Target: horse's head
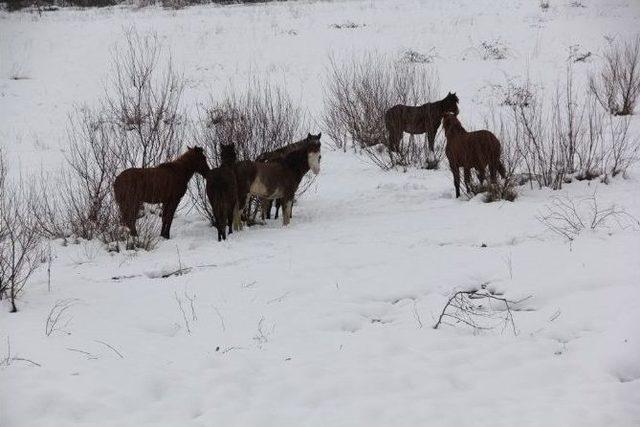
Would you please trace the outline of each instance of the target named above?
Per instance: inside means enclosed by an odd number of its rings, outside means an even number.
[[[321,136],[321,132],[317,135],[313,135],[309,133],[307,137],[307,141],[309,142],[309,148],[307,152],[309,168],[317,175],[320,171],[321,151],[321,144],[320,140]]]
[[[209,170],[209,168],[206,157],[204,153],[204,148],[197,146],[192,147],[188,147],[188,152],[190,160],[191,165],[195,171],[199,173],[203,176],[205,176]]]
[[[236,162],[237,158],[234,144],[221,144],[221,165],[232,165]]]
[[[458,105],[459,99],[455,93],[449,92],[447,96],[442,100],[443,108],[443,113],[452,113],[456,115],[459,113]]]
[[[463,128],[455,113],[451,112],[445,112],[443,116],[442,124],[445,132],[445,136],[449,137],[449,136],[459,128]]]

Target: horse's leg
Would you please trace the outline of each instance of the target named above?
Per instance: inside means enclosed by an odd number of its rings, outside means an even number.
[[[279,211],[281,206],[282,206],[282,200],[280,199],[276,199],[275,203],[275,207],[276,211],[275,210],[275,215],[274,219],[278,219],[279,215]]]
[[[477,168],[477,175],[481,186],[482,186],[484,182],[486,177],[485,174],[485,168]]]
[[[271,211],[273,203],[273,200],[269,199],[266,199],[265,208],[266,206],[266,217],[267,219],[271,219]],[[276,217],[275,217],[277,220],[277,210],[276,213]],[[277,203],[276,205],[276,210],[277,208]]]
[[[178,201],[172,201],[163,203],[162,226],[161,233],[161,237],[168,239],[170,238],[170,230],[174,215],[178,205]]]
[[[287,199],[283,199],[283,225],[286,226],[290,223],[291,213],[292,208],[293,200],[292,198],[285,198]]]
[[[490,183],[495,185],[497,182],[497,172],[498,174],[497,168],[495,164],[491,164],[489,165],[490,177]]]
[[[460,197],[460,177],[459,168],[456,166],[451,165],[451,169],[454,180],[454,185],[456,194],[456,198]]]
[[[136,227],[137,216],[143,204],[135,202],[130,205],[121,207],[122,225],[126,226],[129,230],[130,235],[134,237],[138,235]]]
[[[473,192],[471,185],[471,168],[466,166],[464,168],[464,180],[466,189],[468,193],[472,194]]]
[[[233,208],[233,226],[236,231],[242,230],[242,224],[239,206],[239,203],[236,203]]]
[[[437,126],[434,130],[433,128],[427,130],[427,135],[429,151],[432,153],[434,152],[435,139],[437,132]]]
[[[497,166],[497,170],[499,174],[500,174],[503,180],[504,180],[506,176],[506,172],[504,164],[503,165],[502,161],[498,160]]]
[[[233,232],[233,227],[235,215],[235,203],[234,206],[227,206],[226,209],[226,215],[228,230],[228,234],[232,234]]]

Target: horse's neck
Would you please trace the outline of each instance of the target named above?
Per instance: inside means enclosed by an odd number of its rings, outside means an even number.
[[[309,166],[305,159],[300,158],[296,158],[290,159],[292,158],[285,159],[284,164],[291,170],[295,177],[298,183],[299,183],[302,178],[309,170]]]
[[[424,107],[430,111],[431,113],[435,113],[434,112],[438,115],[442,115],[443,111],[443,102],[441,99],[440,101],[436,101],[431,103],[424,104]]]
[[[169,167],[175,172],[180,175],[187,181],[191,179],[195,172],[195,168],[183,159],[179,158],[170,163],[163,164]]]

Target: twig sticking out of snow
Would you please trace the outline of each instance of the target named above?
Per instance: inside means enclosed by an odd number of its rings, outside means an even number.
[[[11,350],[10,339],[11,338],[7,337],[7,356],[3,359],[0,362],[0,366],[7,366],[11,365],[11,362],[16,361],[20,361],[29,363],[37,367],[41,367],[41,364],[38,363],[32,360],[25,358],[13,356],[11,354]]]
[[[121,352],[120,352],[115,348],[111,345],[105,342],[98,340],[94,340],[94,342],[101,344],[107,347],[117,354],[121,359],[124,359],[124,357]]]
[[[493,329],[495,325],[484,326],[479,323],[479,319],[499,319],[504,327],[510,326],[515,336],[518,333],[514,321],[511,306],[522,302],[531,296],[515,301],[509,300],[491,293],[484,288],[478,290],[458,291],[451,296],[445,305],[436,323],[432,328],[437,329],[444,321],[446,317],[454,320],[454,325],[460,323],[472,327],[474,331],[481,330],[488,330]],[[504,305],[504,310],[498,310],[491,307],[491,302],[496,301]],[[484,307],[479,301],[488,301],[489,307]]]
[[[68,318],[62,326],[58,325],[65,317],[65,313],[74,305],[80,301],[79,299],[75,298],[70,298],[66,299],[59,300],[55,303],[50,312],[46,320],[45,329],[45,335],[50,336],[53,332],[58,331],[62,331],[68,325],[72,318]]]

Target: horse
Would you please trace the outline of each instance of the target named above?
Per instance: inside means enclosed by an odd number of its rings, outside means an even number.
[[[443,116],[447,112],[458,114],[459,110],[457,105],[459,100],[456,94],[449,92],[447,96],[441,100],[432,103],[428,103],[418,106],[408,106],[399,104],[392,107],[387,110],[384,117],[386,127],[388,135],[388,148],[390,152],[399,152],[401,140],[404,132],[412,134],[427,134],[429,150],[433,153],[434,149],[435,138]]]
[[[286,145],[275,150],[263,153],[255,159],[259,162],[271,162],[280,160],[290,153],[299,150],[306,150],[309,145],[314,143],[315,139],[319,140],[321,137],[321,133],[315,136],[309,133],[306,138],[296,142]],[[262,199],[260,203],[263,219],[270,219],[271,215],[271,209],[273,204],[273,200],[267,199]],[[280,199],[276,199],[275,204],[276,210],[275,215],[275,219],[278,219],[278,215],[282,202]]]
[[[506,173],[505,168],[500,159],[501,155],[501,144],[495,135],[487,130],[482,130],[467,132],[462,125],[455,114],[447,113],[443,119],[443,126],[447,142],[445,150],[454,179],[456,198],[460,197],[460,178],[459,167],[464,168],[464,180],[467,191],[471,193],[471,168],[475,168],[481,185],[485,178],[485,171],[488,165],[490,173],[491,182],[495,184],[498,172],[504,180]]]
[[[161,236],[170,239],[170,229],[177,206],[187,190],[187,185],[194,173],[198,173],[205,177],[209,169],[203,147],[191,147],[174,161],[163,163],[155,167],[143,168],[129,168],[120,173],[116,178],[113,185],[115,199],[120,211],[122,225],[128,227],[132,236],[137,236],[136,220],[143,203],[163,203]]]
[[[265,163],[253,162],[254,175],[249,188],[249,194],[270,200],[281,199],[283,207],[283,225],[288,225],[290,221],[293,198],[304,175],[311,169],[315,175],[320,172],[321,150],[320,134],[316,135],[309,134],[304,148],[290,152],[281,159]]]
[[[218,237],[218,241],[226,240],[227,235],[226,228],[228,225],[228,234],[232,234],[234,228],[236,228],[238,213],[238,189],[235,171],[236,159],[235,147],[231,144],[223,145],[221,147],[221,166],[210,170],[206,176],[206,193],[214,215]]]

